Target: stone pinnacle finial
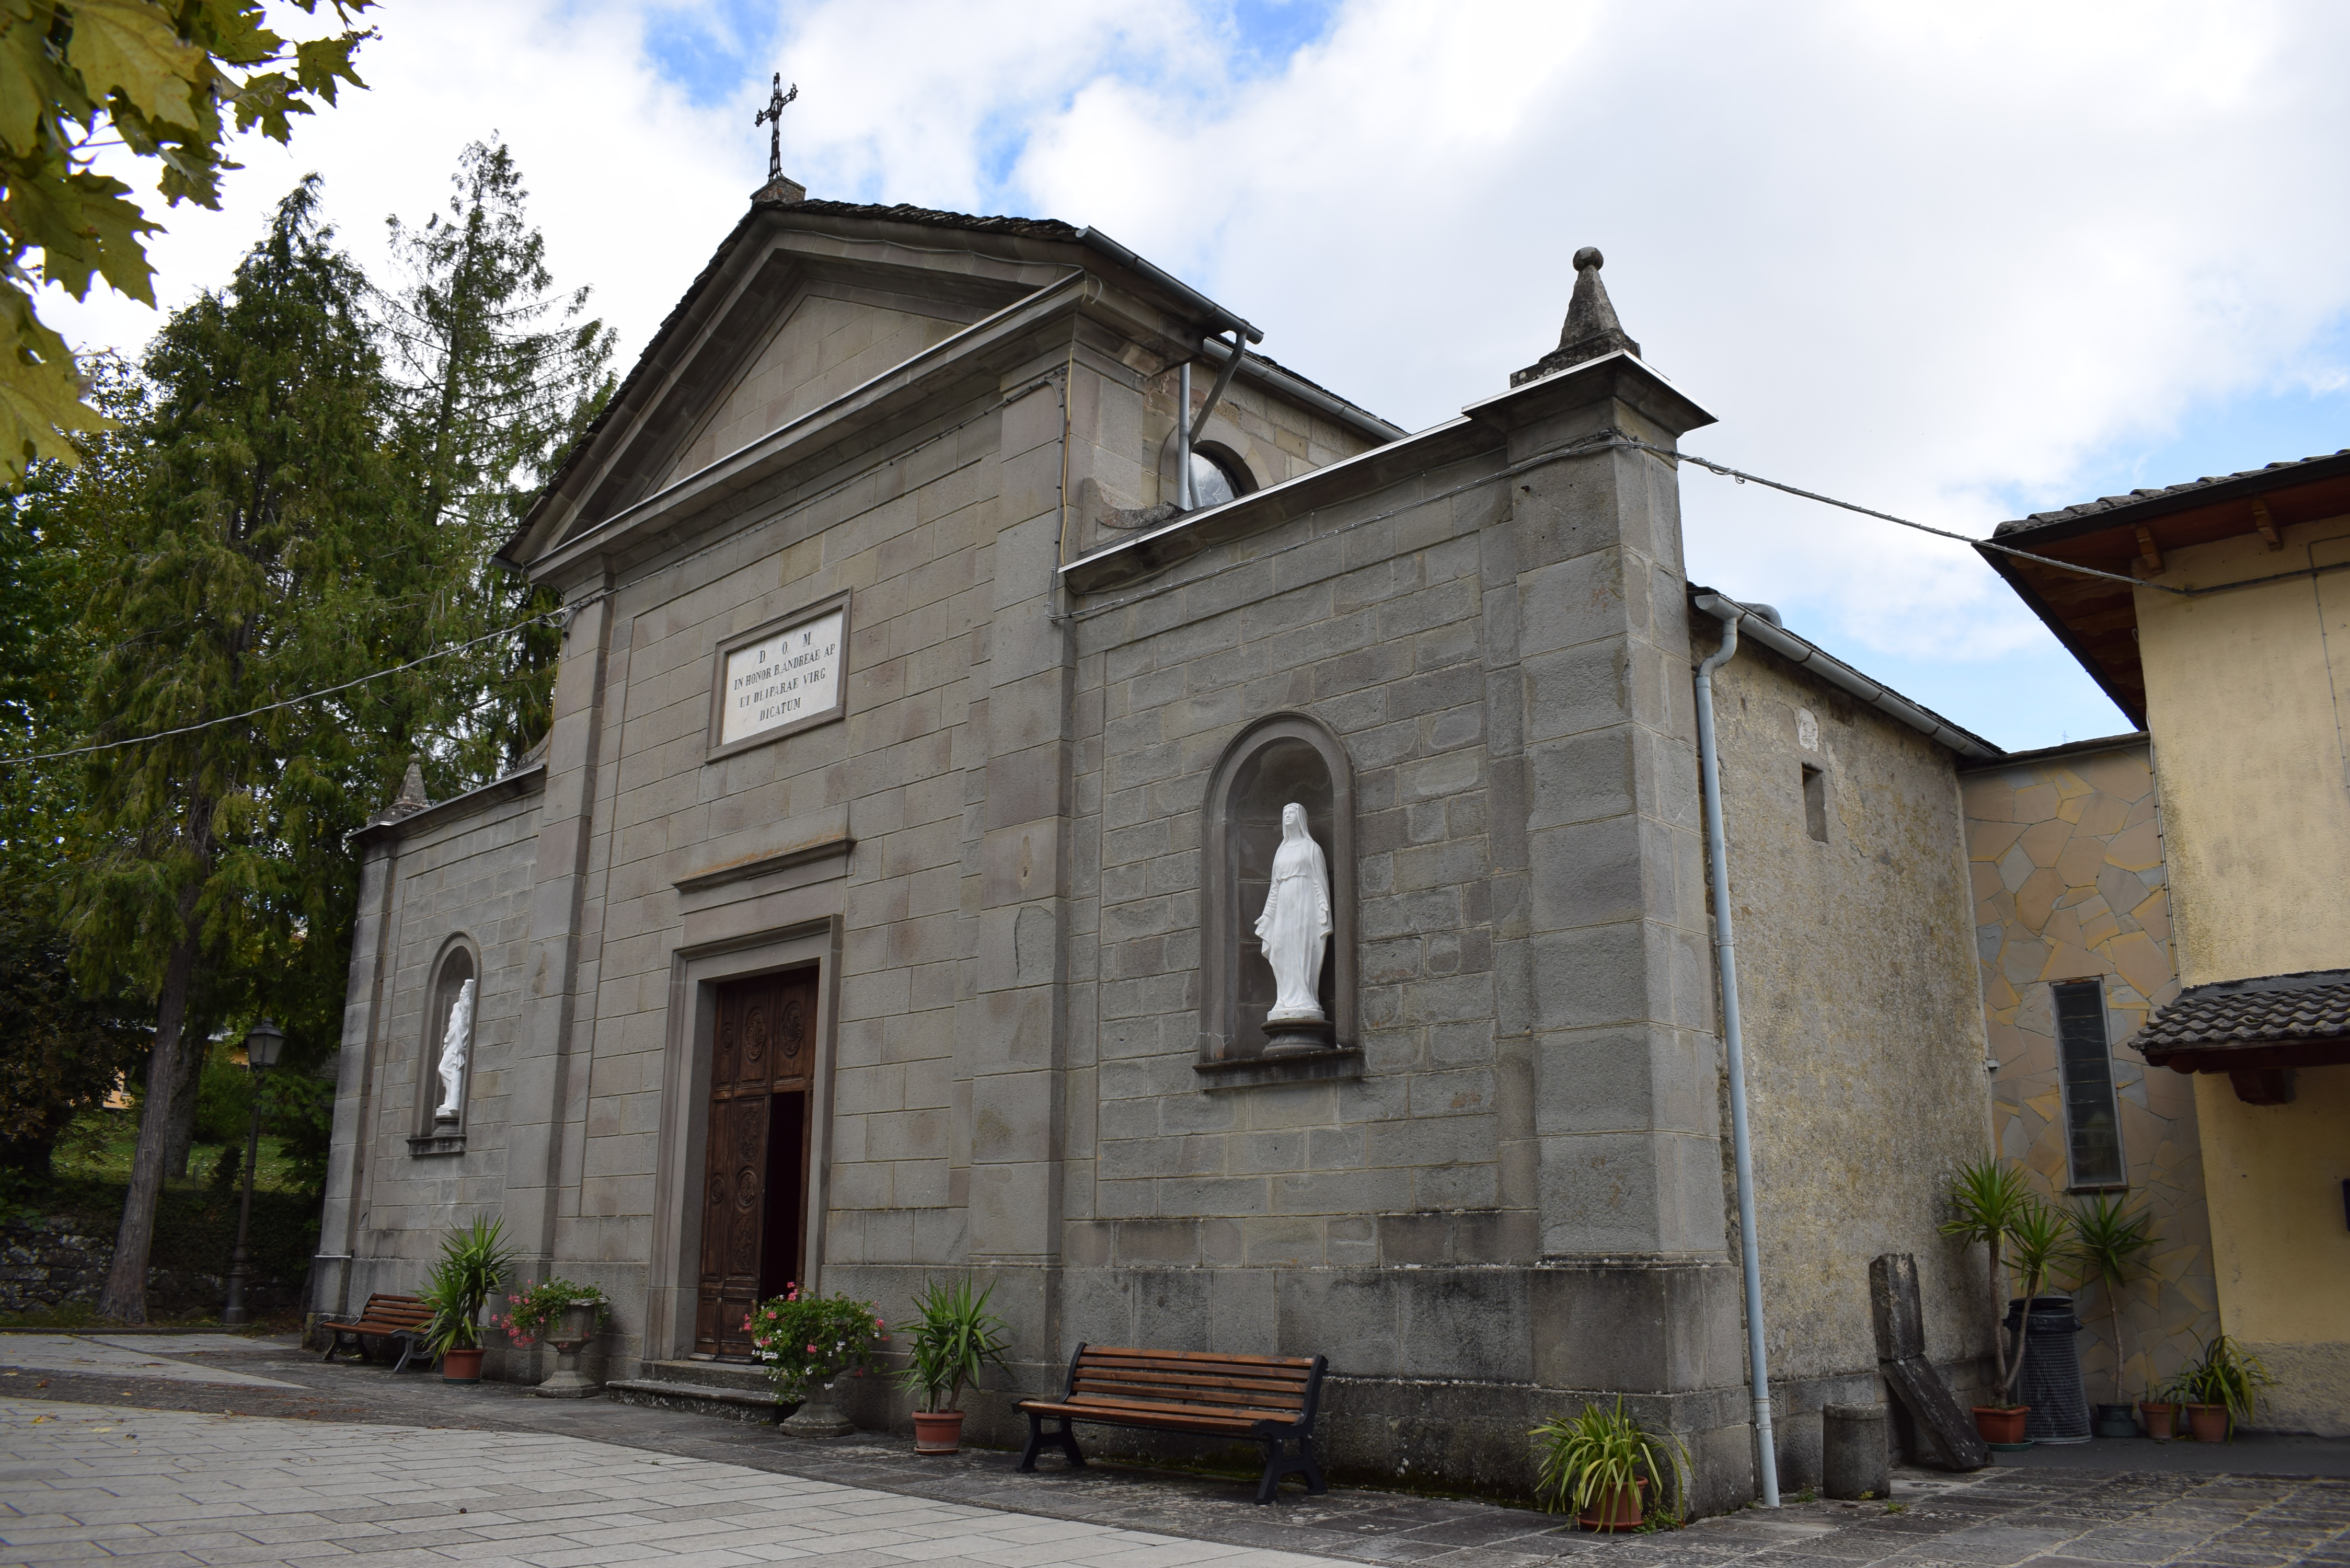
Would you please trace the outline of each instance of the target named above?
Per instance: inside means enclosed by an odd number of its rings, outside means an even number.
[[[385,822],[400,820],[426,809],[431,805],[422,778],[420,760],[411,758],[400,790],[394,800],[376,820]]]
[[[1599,275],[1605,259],[1598,248],[1586,246],[1575,251],[1572,261],[1577,275],[1557,348],[1534,365],[1513,373],[1510,380],[1513,387],[1617,350],[1639,357],[1640,346],[1623,330]]]

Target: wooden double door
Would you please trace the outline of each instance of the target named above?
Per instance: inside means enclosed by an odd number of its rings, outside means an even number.
[[[805,1256],[815,1041],[816,971],[804,970],[729,982],[717,988],[712,1066],[710,1081],[694,1352],[697,1355],[748,1359],[755,1355],[743,1320],[759,1302],[780,1294],[800,1278]]]

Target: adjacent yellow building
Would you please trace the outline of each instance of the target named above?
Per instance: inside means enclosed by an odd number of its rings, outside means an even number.
[[[2350,451],[2231,476],[2111,498],[2002,526],[1985,555],[2147,735],[2177,989],[2116,1053],[2191,1077],[2219,1326],[2261,1355],[2279,1380],[2262,1426],[2350,1436]]]

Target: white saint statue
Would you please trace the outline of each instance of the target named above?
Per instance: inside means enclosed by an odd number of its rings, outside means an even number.
[[[1266,901],[1253,929],[1276,980],[1276,998],[1266,1023],[1323,1022],[1325,1015],[1318,1001],[1318,983],[1327,940],[1334,929],[1329,880],[1324,853],[1307,831],[1305,807],[1293,802],[1283,808],[1281,843],[1274,857]]]
[[[460,1118],[460,1099],[468,1054],[475,995],[476,981],[468,978],[462,985],[449,1018],[440,1054],[438,1074],[442,1088],[442,1100],[434,1116],[437,1122],[457,1122]]]

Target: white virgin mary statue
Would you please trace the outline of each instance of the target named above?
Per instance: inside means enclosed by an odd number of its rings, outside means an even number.
[[[442,1088],[442,1099],[435,1114],[436,1122],[455,1122],[460,1119],[460,1099],[468,1054],[477,981],[468,978],[462,985],[451,1012],[440,1054],[438,1074]]]
[[[1253,929],[1276,980],[1276,998],[1266,1023],[1321,1022],[1325,1016],[1318,1002],[1318,983],[1327,940],[1334,929],[1328,874],[1323,851],[1308,832],[1305,807],[1294,802],[1284,806],[1282,817],[1283,838],[1274,858],[1266,902]]]

